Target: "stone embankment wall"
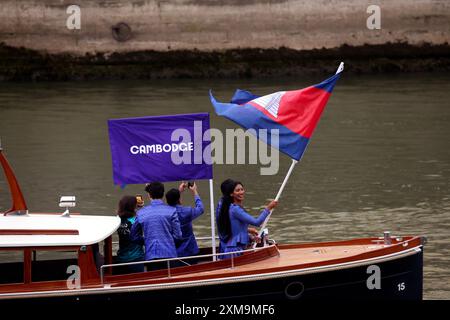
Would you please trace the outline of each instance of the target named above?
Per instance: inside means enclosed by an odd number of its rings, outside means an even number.
[[[171,50],[196,50],[205,51],[244,48],[261,48],[266,49],[283,47],[299,50],[339,47],[344,44],[352,46],[401,42],[416,45],[426,42],[432,44],[442,44],[450,40],[450,1],[446,0],[248,0],[19,0],[2,0],[0,4],[0,41],[11,47],[21,47],[54,53],[68,52],[82,54],[89,52],[128,52],[146,50],[166,51]],[[69,5],[79,5],[81,12],[81,30],[69,30],[65,24],[70,15],[66,12]],[[368,17],[367,8],[371,5],[378,5],[381,10],[381,30],[368,30],[366,22]],[[119,23],[124,23],[131,29],[120,29],[123,41],[118,41],[112,29]]]
[[[73,80],[96,79],[143,79],[154,78],[282,76],[321,72],[332,73],[340,61],[345,61],[348,73],[450,71],[450,0],[205,0],[0,0],[0,80]],[[371,4],[380,8],[380,29],[369,29],[366,22],[372,15]],[[80,29],[71,29],[66,25],[74,26],[74,11],[67,10],[72,4],[80,8]]]

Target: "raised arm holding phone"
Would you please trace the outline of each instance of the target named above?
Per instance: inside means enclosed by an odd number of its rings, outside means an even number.
[[[199,253],[199,249],[195,237],[193,230],[192,221],[194,220],[204,213],[204,207],[198,192],[196,182],[182,182],[177,189],[171,189],[166,194],[166,200],[169,205],[175,207],[177,212],[181,227],[182,235],[181,239],[176,239],[175,241],[178,257],[197,255]],[[194,196],[195,202],[195,207],[183,206],[181,195],[186,189],[190,190]]]

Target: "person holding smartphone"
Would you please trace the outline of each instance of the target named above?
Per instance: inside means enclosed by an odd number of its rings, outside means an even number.
[[[181,239],[175,239],[175,243],[177,250],[178,257],[191,256],[199,254],[199,250],[193,230],[192,221],[201,216],[204,212],[204,206],[197,190],[197,185],[195,183],[188,183],[182,182],[178,189],[171,189],[166,194],[166,201],[169,206],[175,207],[177,212],[180,223],[182,235]],[[190,190],[194,196],[195,202],[195,207],[185,206],[182,205],[181,195],[186,189]],[[194,260],[188,260],[191,262]]]

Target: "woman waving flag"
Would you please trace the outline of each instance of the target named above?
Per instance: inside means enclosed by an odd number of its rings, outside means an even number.
[[[334,87],[344,68],[344,64],[342,61],[335,75],[318,84],[303,89],[291,91],[281,91],[259,97],[247,91],[237,89],[230,103],[217,102],[210,90],[210,98],[217,114],[231,120],[246,129],[255,129],[250,131],[260,139],[292,158],[292,163],[275,199],[278,200],[295,165],[301,158],[331,94]],[[263,230],[270,216],[269,215],[261,229]]]

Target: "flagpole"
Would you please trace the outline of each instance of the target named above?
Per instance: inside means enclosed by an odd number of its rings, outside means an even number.
[[[211,220],[211,242],[213,258],[213,261],[216,261],[217,257],[215,256],[216,252],[216,247],[215,228],[215,218],[214,201],[213,184],[213,180],[209,179],[210,199]]]
[[[282,193],[292,172],[295,166],[298,162],[297,160],[293,159],[292,158],[292,162],[290,167],[282,184],[276,196],[275,201],[278,201],[281,196]]]
[[[295,166],[298,162],[298,160],[292,159],[292,162],[290,167],[280,188],[276,196],[275,201],[278,201],[291,174]],[[263,223],[258,233],[258,236],[261,237],[262,233],[266,226],[270,218],[273,211],[273,208]],[[336,74],[341,73],[344,69],[344,62],[341,62],[338,67]],[[253,248],[255,248],[257,244],[256,241],[253,245]],[[302,155],[303,155],[306,150],[305,149]]]
[[[340,65],[339,65],[337,70],[336,73],[337,74],[343,71],[344,69],[344,62],[341,62]]]
[[[292,159],[292,162],[290,167],[279,190],[275,198],[275,201],[278,201],[281,196],[282,193],[293,170],[298,161],[294,159]],[[270,218],[273,211],[273,208],[263,223],[259,231],[258,236],[260,237],[268,222]],[[256,243],[254,243],[253,246],[254,249],[256,247]]]

